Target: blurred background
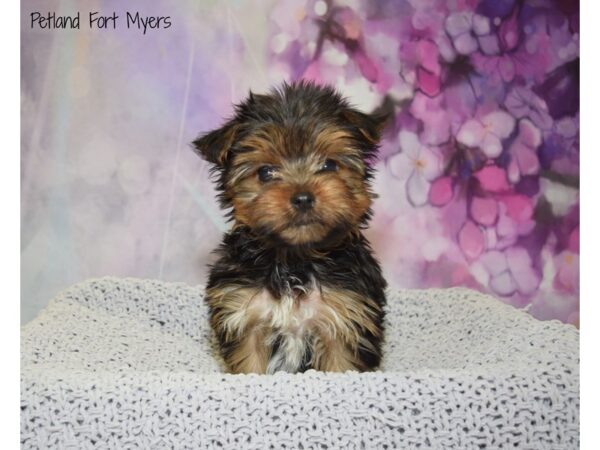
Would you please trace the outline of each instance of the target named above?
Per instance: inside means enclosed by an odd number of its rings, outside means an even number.
[[[279,83],[304,78],[334,85],[364,112],[382,109],[394,112],[377,164],[375,216],[367,233],[392,287],[414,288],[465,286],[489,293],[538,317],[579,324],[579,5],[575,0],[400,0],[160,1],[21,1],[22,186],[21,191],[21,322],[28,322],[58,291],[82,279],[107,275],[140,277],[203,284],[213,249],[228,226],[216,204],[207,165],[192,153],[189,143],[200,133],[218,126],[250,91],[262,92]],[[81,12],[81,30],[31,30],[30,13],[69,15]],[[170,16],[170,28],[150,29],[126,28],[126,11],[143,16]],[[88,30],[87,22],[90,11],[119,16],[116,29]]]

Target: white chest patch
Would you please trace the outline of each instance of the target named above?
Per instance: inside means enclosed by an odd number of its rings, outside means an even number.
[[[274,373],[278,371],[297,372],[301,367],[303,361],[311,350],[312,329],[323,305],[319,290],[312,289],[306,293],[296,296],[286,295],[279,299],[275,299],[268,291],[263,290],[253,299],[249,307],[262,324],[262,325],[272,329],[266,344],[271,346],[278,342],[277,350],[272,354],[267,367],[267,373]]]

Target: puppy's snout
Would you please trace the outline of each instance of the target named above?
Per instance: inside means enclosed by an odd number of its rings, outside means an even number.
[[[293,195],[291,199],[291,204],[292,202],[293,207],[299,211],[307,211],[313,208],[315,200],[315,198],[313,194],[309,192],[301,192]]]

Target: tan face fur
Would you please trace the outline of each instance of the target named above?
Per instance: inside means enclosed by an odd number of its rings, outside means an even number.
[[[347,230],[356,227],[371,205],[372,197],[365,182],[365,165],[349,134],[343,130],[332,126],[320,129],[311,136],[305,136],[302,130],[269,124],[241,140],[237,147],[243,150],[233,156],[229,173],[225,183],[225,193],[234,207],[233,213],[237,224],[247,225],[251,228],[276,234],[288,244],[297,245],[317,242],[325,238],[330,231],[337,228]],[[299,212],[292,204],[292,197],[300,192],[310,192],[314,197],[314,206],[309,211]],[[273,179],[265,182],[259,179],[258,172],[263,165],[273,167]],[[328,159],[335,162],[336,171],[321,171],[322,166]]]

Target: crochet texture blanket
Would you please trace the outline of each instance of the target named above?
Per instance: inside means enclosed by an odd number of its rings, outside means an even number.
[[[303,374],[247,375],[225,375],[215,357],[202,288],[148,280],[106,278],[79,283],[58,295],[38,317],[22,328],[21,444],[23,448],[85,449],[90,448],[142,448],[311,449],[315,448],[414,449],[477,449],[482,448],[571,449],[579,446],[579,405],[578,332],[574,327],[556,322],[542,322],[491,297],[463,288],[395,291],[389,293],[384,359],[380,372],[335,374],[312,371]]]

